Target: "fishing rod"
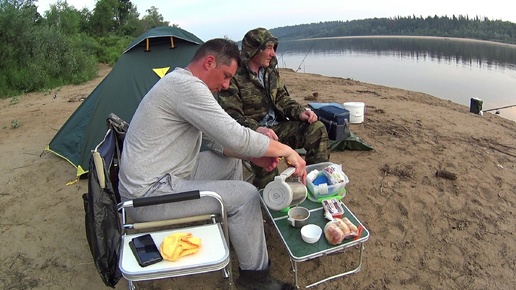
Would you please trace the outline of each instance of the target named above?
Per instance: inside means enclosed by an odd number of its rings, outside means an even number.
[[[315,44],[315,40],[312,45],[305,55],[297,70],[295,71],[298,72],[301,68],[301,66],[305,60],[307,56],[310,52]]]
[[[515,107],[516,105],[511,105],[507,106],[496,108],[486,110],[482,110],[485,112],[498,110],[512,107]]]
[[[279,57],[278,59],[277,57],[278,61],[280,58],[282,62],[283,62],[283,56],[287,50],[286,50],[284,51],[283,51]],[[285,68],[285,63],[283,63],[283,68],[284,66]]]

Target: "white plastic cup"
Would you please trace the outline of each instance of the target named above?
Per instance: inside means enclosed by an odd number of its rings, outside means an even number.
[[[313,224],[309,224],[304,226],[301,228],[301,234],[303,241],[304,241],[311,244],[316,243],[320,238],[322,234],[322,228],[317,225]]]

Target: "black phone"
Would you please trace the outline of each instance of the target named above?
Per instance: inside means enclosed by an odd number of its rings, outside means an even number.
[[[133,238],[129,243],[130,247],[138,262],[141,267],[145,267],[154,264],[163,260],[163,259],[151,235],[150,234],[146,234],[141,236]]]

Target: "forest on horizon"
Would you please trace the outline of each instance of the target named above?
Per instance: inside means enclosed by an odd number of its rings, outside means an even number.
[[[274,28],[270,30],[277,38],[284,40],[290,40],[312,38],[337,37],[348,36],[377,36],[381,35],[428,36],[448,37],[467,38],[512,44],[516,44],[516,24],[508,21],[496,20],[491,20],[486,17],[482,18],[478,17],[471,18],[462,15],[449,17],[445,16],[426,17],[420,16],[418,17],[414,16],[387,18],[374,18],[358,20],[344,21],[331,21],[296,25]]]

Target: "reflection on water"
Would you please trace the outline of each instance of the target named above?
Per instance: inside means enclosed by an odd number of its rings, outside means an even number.
[[[484,103],[483,110],[516,104],[516,46],[485,42],[440,38],[386,37],[360,37],[358,38],[337,38],[280,42],[278,49],[279,67],[288,67],[301,72],[317,73],[323,75],[349,78],[366,82],[424,92],[435,96],[468,106],[472,97],[483,99]],[[516,121],[516,107],[500,110],[500,115]]]

